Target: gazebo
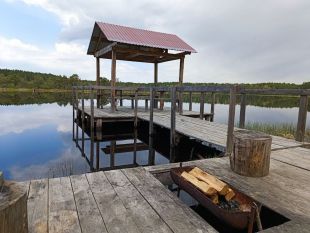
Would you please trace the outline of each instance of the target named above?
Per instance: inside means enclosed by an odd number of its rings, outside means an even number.
[[[96,84],[100,86],[100,58],[111,59],[111,86],[115,88],[116,76],[116,60],[120,60],[150,63],[154,63],[154,84],[158,83],[158,63],[160,63],[175,60],[180,60],[179,75],[179,84],[182,85],[183,81],[184,62],[185,56],[197,51],[177,36],[176,35],[152,31],[117,25],[99,22],[95,22],[87,53],[87,54],[96,57]],[[115,100],[115,92],[112,88],[111,95],[111,100]],[[116,110],[115,101],[111,101],[112,111]]]

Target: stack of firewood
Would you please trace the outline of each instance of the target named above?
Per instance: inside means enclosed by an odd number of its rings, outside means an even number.
[[[208,173],[203,171],[197,167],[194,168],[188,172],[184,171],[181,175],[183,178],[195,186],[210,198],[214,204],[219,204],[219,196],[222,196],[227,202],[233,199],[235,195],[235,192],[224,182],[220,180],[214,176],[209,174]]]

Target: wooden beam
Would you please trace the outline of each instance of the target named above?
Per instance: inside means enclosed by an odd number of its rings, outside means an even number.
[[[243,128],[245,127],[245,123],[246,107],[246,94],[242,94],[241,97],[240,109],[239,124],[239,128]]]
[[[115,98],[115,90],[116,74],[116,51],[114,50],[112,50],[112,54],[111,71],[111,89],[112,87],[111,92],[111,107],[113,113],[116,109]]]
[[[226,151],[226,155],[230,156],[231,152],[232,154],[233,144],[233,134],[234,130],[235,112],[236,96],[237,90],[237,86],[232,86],[230,92],[230,99],[229,108],[228,125],[227,134]]]
[[[212,121],[213,123],[214,119],[215,105],[215,94],[213,91],[211,94],[211,105],[210,112],[212,115],[210,119],[210,121]]]
[[[154,63],[154,84],[157,84],[158,82],[158,63],[156,63],[158,62]]]
[[[95,57],[100,57],[107,53],[112,51],[113,47],[117,45],[117,42],[114,42],[109,45],[96,52],[95,53]]]
[[[98,57],[96,57],[96,85],[99,86],[100,86],[100,58]],[[100,90],[97,90],[97,108],[99,108],[100,98]]]
[[[184,67],[184,59],[185,57],[184,56],[180,58],[179,75],[179,86],[182,86],[183,85],[183,81]],[[179,91],[179,107],[178,105],[179,109],[179,114],[183,114],[183,95],[182,91]]]
[[[308,97],[307,95],[301,95],[300,97],[300,101],[299,110],[297,127],[296,136],[296,140],[301,142],[304,141],[305,132],[307,115]]]
[[[176,108],[176,89],[177,88],[173,87],[171,89],[171,114],[170,118],[171,122],[170,129],[170,162],[174,162],[175,160],[175,143],[176,131],[175,133],[176,127],[176,118],[175,114]]]

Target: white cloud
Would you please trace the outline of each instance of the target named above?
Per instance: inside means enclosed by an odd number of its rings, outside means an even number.
[[[59,132],[71,132],[72,128],[72,110],[68,107],[62,109],[62,111],[59,111],[59,106],[55,103],[53,104],[48,104],[33,106],[35,105],[18,106],[17,108],[14,106],[0,106],[1,113],[0,118],[0,136],[5,135],[11,133],[16,133],[16,134],[24,132],[26,130],[37,128],[46,124],[46,122],[56,125]],[[3,108],[6,110],[1,110]],[[27,117],[24,116],[27,115]]]
[[[185,81],[206,82],[249,82],[272,81],[303,82],[308,80],[310,60],[310,32],[308,22],[310,22],[310,2],[306,0],[271,0],[263,3],[259,0],[249,1],[244,0],[226,1],[196,0],[189,1],[177,0],[172,1],[158,0],[143,1],[137,0],[128,1],[122,0],[94,0],[90,1],[78,0],[19,0],[29,5],[37,6],[56,15],[62,24],[60,43],[73,49],[73,53],[64,55],[57,50],[57,46],[45,63],[47,67],[52,68],[49,63],[53,62],[63,70],[72,69],[72,73],[80,72],[88,78],[94,77],[94,60],[85,55],[94,21],[102,21],[173,33],[177,34],[198,50],[198,54],[194,54],[186,58],[185,75]],[[136,81],[137,77],[143,75],[149,76],[148,80],[152,78],[152,66],[137,66],[132,63],[125,65],[121,62],[118,71],[118,77],[123,81]],[[161,80],[170,81],[177,80],[178,63],[170,63],[161,66]],[[105,64],[102,69],[105,76],[110,76],[109,66]],[[123,68],[129,68],[127,73],[122,71]],[[136,76],[131,73],[137,71]],[[77,47],[81,49],[79,54]],[[141,68],[142,72],[136,69]]]

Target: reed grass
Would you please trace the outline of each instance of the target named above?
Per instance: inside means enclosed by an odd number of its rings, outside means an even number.
[[[258,131],[277,136],[286,137],[284,138],[294,139],[295,137],[296,129],[296,125],[295,125],[291,123],[263,123],[253,122],[250,122],[246,123],[245,128],[251,130]],[[305,140],[306,142],[310,142],[310,127],[306,128],[305,136]]]

